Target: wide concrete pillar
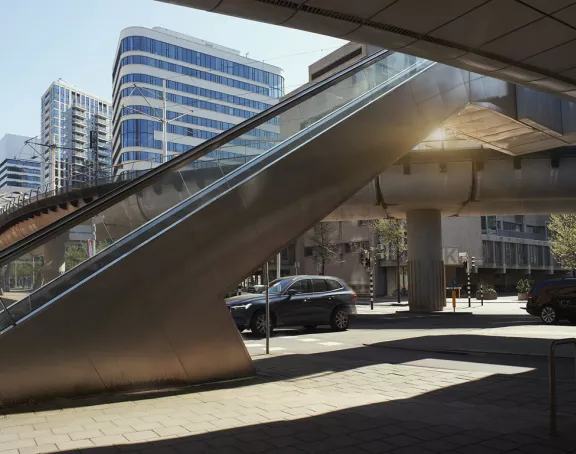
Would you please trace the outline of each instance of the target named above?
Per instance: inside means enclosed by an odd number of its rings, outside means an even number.
[[[68,235],[68,231],[66,233],[50,240],[43,247],[44,265],[42,269],[40,285],[44,285],[65,272],[66,268],[65,264],[66,242]]]
[[[445,284],[444,265],[442,253],[441,218],[440,210],[422,209],[407,211],[408,258],[409,280],[409,305],[410,311],[425,312],[442,311],[445,304]]]

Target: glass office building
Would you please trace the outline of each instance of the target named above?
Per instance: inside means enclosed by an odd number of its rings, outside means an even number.
[[[0,141],[0,205],[7,203],[12,199],[32,190],[39,189],[41,180],[41,163],[39,157],[34,151],[26,145],[26,141],[32,139],[29,137],[11,134],[6,134]]]
[[[122,31],[119,42],[113,70],[113,161],[116,172],[136,174],[154,167],[176,155],[194,147],[277,103],[284,93],[284,81],[280,68],[244,57],[239,51],[158,27],[153,28],[131,27]],[[267,123],[230,143],[225,148],[213,151],[198,162],[197,166],[211,166],[223,161],[240,162],[250,155],[259,154],[273,146],[279,139],[279,119],[272,119]]]
[[[43,162],[42,181],[43,189],[57,189],[68,185],[85,184],[107,177],[112,173],[111,164],[111,102],[90,94],[60,79],[51,84],[41,98],[41,128],[40,139],[42,144]]]

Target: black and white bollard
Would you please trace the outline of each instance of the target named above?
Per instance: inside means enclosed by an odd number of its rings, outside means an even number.
[[[468,302],[468,307],[471,307],[471,275],[469,271],[467,273],[467,284]]]
[[[370,300],[371,310],[373,310],[374,306],[374,294],[373,275],[373,271],[374,270],[370,269],[370,284],[369,282],[370,288]]]

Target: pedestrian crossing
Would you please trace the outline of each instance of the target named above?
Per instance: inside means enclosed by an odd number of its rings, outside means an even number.
[[[275,336],[270,339],[270,352],[286,353],[290,353],[293,351],[303,351],[305,346],[308,347],[320,346],[325,347],[338,347],[346,344],[341,342],[329,341],[325,339],[312,337],[298,336],[291,335],[293,336]],[[255,353],[266,350],[265,346],[266,344],[260,340],[257,341],[248,339],[244,339],[246,348],[252,353]],[[281,346],[273,345],[280,343]]]

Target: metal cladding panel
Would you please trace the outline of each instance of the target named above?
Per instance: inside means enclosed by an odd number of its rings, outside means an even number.
[[[481,49],[516,61],[520,61],[563,44],[576,38],[576,30],[550,18],[546,17],[511,32],[482,46]]]
[[[442,204],[460,206],[469,198],[473,172],[471,162],[461,161],[463,162],[446,162],[446,172],[441,172],[438,163],[411,163],[410,168],[410,174],[405,174],[402,166],[394,166],[379,176],[379,185],[382,192],[381,196],[386,206],[397,206],[410,207],[410,209],[424,209],[433,208],[438,205],[438,201],[442,200]]]
[[[222,14],[234,16],[253,20],[265,22],[277,25],[282,25],[294,15],[294,10],[288,8],[284,8],[252,0],[220,0],[217,5],[212,11]]]
[[[524,0],[524,4],[525,3],[546,13],[551,14],[556,12],[574,3],[574,0]]]
[[[312,31],[319,34],[325,34],[329,33],[337,37],[345,36],[359,27],[356,23],[346,21],[335,18],[312,14],[300,11],[294,14],[280,24],[287,27],[302,29]]]
[[[244,177],[229,177],[205,192],[215,191],[219,197],[208,198],[193,211],[181,211],[197,206],[187,202],[159,219],[158,226],[167,225],[166,230],[142,243],[130,238],[123,241],[129,252],[101,268],[88,261],[86,268],[99,269],[78,286],[69,288],[48,306],[0,336],[0,395],[4,404],[30,399],[160,383],[189,383],[245,376],[253,373],[252,365],[241,338],[223,302],[225,291],[286,244],[324,217],[415,146],[443,121],[465,105],[468,99],[460,77],[437,80],[435,89],[428,84],[430,98],[439,98],[434,122],[419,115],[419,102],[411,95],[422,79],[434,74],[461,73],[455,68],[439,71],[424,72],[405,84],[364,104],[353,103],[338,117],[339,121],[323,129],[311,140],[303,141],[279,159]],[[54,282],[52,291],[56,291],[57,283],[74,277],[74,270]],[[113,258],[121,244],[102,256]],[[180,197],[165,187],[167,196]],[[456,81],[457,87],[446,85],[446,80]],[[148,229],[156,233],[156,224],[152,223]],[[229,190],[218,193],[222,185]],[[459,105],[455,97],[462,94]]]
[[[563,130],[562,119],[562,102],[560,99],[550,96],[545,93],[538,92],[526,87],[516,86],[516,97],[518,104],[518,120],[529,119],[545,127],[562,134]]]
[[[512,162],[508,160],[498,160],[485,162],[482,184],[481,195],[481,201],[498,200],[502,201],[507,199],[519,201],[535,199],[548,200],[551,210],[556,199],[574,198],[576,191],[576,181],[574,177],[576,170],[576,158],[566,158],[561,160],[558,168],[553,170],[549,159],[528,159],[521,161],[521,169],[511,169]],[[574,208],[569,211],[573,212]]]
[[[310,6],[326,9],[334,9],[346,14],[352,14],[367,19],[372,17],[379,12],[383,10],[394,2],[396,0],[381,0],[365,2],[352,2],[349,0],[307,0],[306,4]]]
[[[430,33],[431,36],[442,39],[451,40],[457,35],[463,44],[472,47],[477,47],[499,37],[512,29],[516,29],[542,17],[537,11],[525,7],[514,0],[500,0],[485,3],[452,21],[446,23]]]
[[[571,50],[576,39],[576,2],[572,0],[527,0],[522,2],[510,0],[395,0],[358,0],[354,1],[334,0],[221,0],[211,11],[343,38],[389,49],[404,49],[406,53],[453,65],[513,82],[524,83],[536,89],[552,91],[567,99],[576,98],[576,90],[570,87],[576,84],[575,70],[576,58]],[[159,0],[182,5],[207,9],[214,4],[209,0]]]
[[[381,12],[372,17],[374,21],[391,24],[417,32],[422,33],[427,33],[460,16],[482,4],[485,0],[435,0],[434,2],[417,0],[399,0],[388,7]]]

